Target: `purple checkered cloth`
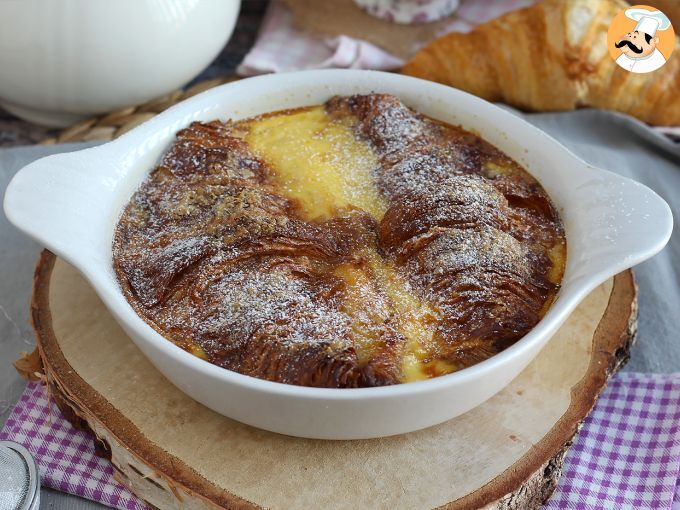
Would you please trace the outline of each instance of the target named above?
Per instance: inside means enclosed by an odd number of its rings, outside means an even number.
[[[566,459],[563,475],[557,489],[546,506],[547,509],[672,509],[680,508],[680,373],[670,375],[621,373],[612,380],[583,426]]]
[[[623,373],[614,377],[599,399],[595,408],[584,424],[566,458],[563,474],[557,489],[546,506],[546,510],[566,509],[593,510],[607,509],[664,510],[680,510],[679,472],[680,468],[680,373],[671,375]],[[82,431],[74,429],[50,402],[43,386],[30,382],[0,434],[0,439],[14,440],[24,445],[38,460],[43,485],[87,498],[118,509],[141,510],[148,507],[113,479],[113,470],[108,462],[95,456],[92,437]]]
[[[25,446],[35,457],[39,467],[42,486],[48,487],[96,501],[105,505],[123,510],[148,510],[148,506],[115,480],[112,466],[108,461],[95,455],[93,437],[85,431],[75,429],[62,415],[58,408],[50,402],[46,389],[40,383],[30,382],[0,433],[0,439],[15,441]]]

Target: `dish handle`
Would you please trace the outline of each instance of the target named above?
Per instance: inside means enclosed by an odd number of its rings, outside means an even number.
[[[56,254],[86,272],[93,262],[101,263],[110,256],[110,241],[111,203],[120,174],[113,165],[91,157],[88,150],[54,155],[38,160],[21,169],[13,178],[7,188],[4,199],[4,212],[11,223]]]
[[[635,181],[605,170],[588,170],[585,180],[571,189],[572,197],[571,202],[580,204],[563,213],[563,220],[568,231],[570,225],[587,225],[589,228],[573,228],[569,240],[567,265],[565,278],[572,282],[586,280],[590,283],[586,287],[593,288],[609,278],[650,258],[661,250],[669,240],[673,226],[673,219],[670,207],[661,197],[649,188]]]

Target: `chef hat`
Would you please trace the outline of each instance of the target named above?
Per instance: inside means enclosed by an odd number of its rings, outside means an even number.
[[[653,37],[656,34],[657,30],[667,30],[670,26],[670,19],[660,11],[651,11],[641,8],[633,8],[625,10],[625,16],[638,22],[635,31],[643,32]]]

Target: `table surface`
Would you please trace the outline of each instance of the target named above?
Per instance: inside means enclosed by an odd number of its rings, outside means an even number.
[[[653,188],[670,203],[676,218],[680,213],[680,146],[676,146],[631,119],[598,111],[582,111],[565,114],[542,114],[526,116],[528,120],[550,133],[585,160],[597,166],[605,167],[636,179]],[[0,213],[0,426],[4,423],[25,384],[10,365],[20,351],[31,351],[34,346],[33,332],[28,322],[28,310],[33,269],[40,247],[14,229]],[[677,313],[680,303],[680,268],[676,266],[680,257],[680,235],[675,234],[669,246],[660,255],[636,268],[640,287],[640,340],[632,351],[632,360],[623,370],[649,372],[680,372],[680,350],[677,343],[677,332],[680,327],[680,317]],[[220,56],[199,79],[230,74],[254,40],[266,0],[245,0],[235,34]],[[83,148],[85,143],[71,146],[48,146],[0,150],[0,197],[13,174],[27,163],[44,155]],[[32,144],[51,133],[0,113],[0,146]],[[43,488],[41,507],[74,510],[105,508],[101,505],[72,496]]]

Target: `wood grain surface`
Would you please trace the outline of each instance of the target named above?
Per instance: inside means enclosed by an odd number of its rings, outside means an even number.
[[[373,440],[334,442],[286,437],[248,427],[210,411],[175,389],[148,361],[120,329],[83,278],[70,266],[45,251],[36,270],[32,313],[45,375],[55,396],[74,423],[94,431],[97,443],[116,467],[118,477],[143,499],[160,508],[438,508],[537,508],[550,496],[560,475],[563,458],[574,435],[609,378],[626,358],[635,332],[636,288],[630,270],[599,287],[582,303],[533,363],[502,392],[467,414],[443,424],[410,434]]]

